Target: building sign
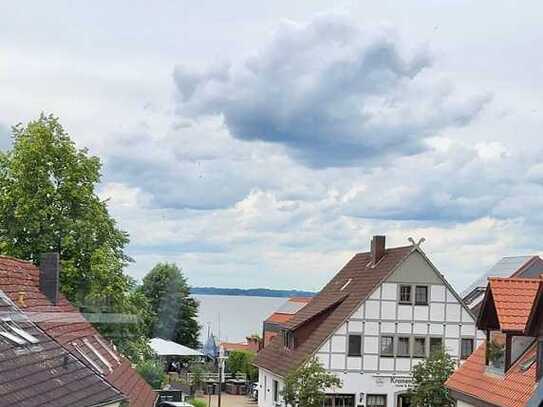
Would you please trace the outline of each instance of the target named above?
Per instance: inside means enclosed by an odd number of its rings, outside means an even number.
[[[382,387],[385,383],[389,383],[397,387],[402,388],[406,388],[404,389],[410,388],[413,382],[413,378],[410,376],[385,376],[379,375],[381,376],[374,376],[377,385]]]

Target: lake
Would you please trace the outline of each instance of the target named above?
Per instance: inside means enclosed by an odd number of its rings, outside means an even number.
[[[220,332],[220,339],[223,341],[238,342],[245,342],[245,338],[252,334],[262,335],[262,324],[265,319],[279,308],[288,298],[268,297],[242,296],[206,295],[193,295],[200,303],[198,320],[201,327],[200,341],[205,343],[207,338],[208,326],[217,338]]]

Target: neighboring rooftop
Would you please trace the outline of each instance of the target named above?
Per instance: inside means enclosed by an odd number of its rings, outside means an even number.
[[[290,298],[284,303],[272,314],[266,319],[266,322],[279,323],[283,323],[287,321],[292,318],[292,316],[298,312],[311,301],[311,297],[294,297]]]
[[[464,297],[470,294],[474,290],[478,288],[486,288],[489,277],[510,277],[518,271],[531,260],[540,257],[531,255],[529,256],[516,256],[504,257],[493,266],[485,273],[475,281],[467,288],[462,292],[461,296]]]
[[[99,374],[106,380],[126,395],[129,400],[129,407],[153,407],[157,396],[154,391],[136,371],[129,360],[118,354],[115,350],[62,294],[58,294],[58,301],[54,304],[40,289],[40,270],[30,262],[0,255],[0,287],[25,315],[35,321],[37,326],[69,352],[77,356],[79,360]]]
[[[502,278],[493,277],[489,279],[490,294],[493,300],[500,328],[503,331],[515,331],[524,332],[538,292],[542,281],[538,279]]]
[[[483,344],[463,363],[447,381],[446,385],[452,392],[453,397],[465,400],[467,395],[486,404],[475,404],[483,406],[510,407],[524,407],[533,393],[536,373],[535,359],[536,351],[536,344],[532,345],[520,359],[502,376],[485,374],[486,369],[485,360],[485,345]]]
[[[30,321],[27,316],[0,290],[0,362],[0,407],[20,406],[25,407],[49,406],[62,407],[86,407],[109,404],[128,399],[122,393],[106,381],[96,372],[59,344]]]

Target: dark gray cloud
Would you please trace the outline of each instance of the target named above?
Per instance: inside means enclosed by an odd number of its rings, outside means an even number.
[[[175,69],[174,77],[178,92],[178,110],[181,115],[197,117],[219,114],[234,137],[244,140],[259,140],[284,145],[295,158],[313,167],[366,165],[370,162],[388,156],[417,154],[425,149],[424,139],[450,127],[464,126],[476,117],[489,98],[486,94],[468,98],[458,97],[448,84],[437,83],[432,78],[430,54],[425,51],[404,53],[394,35],[386,31],[374,32],[364,31],[343,16],[323,15],[304,25],[284,23],[269,44],[239,64],[216,66],[203,71],[195,71],[181,65]]]

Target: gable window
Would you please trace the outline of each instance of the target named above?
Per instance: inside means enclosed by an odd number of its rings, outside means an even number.
[[[412,303],[411,292],[412,286],[402,285],[400,287],[400,303],[403,304],[410,304]]]
[[[272,384],[273,400],[274,402],[278,402],[279,392],[278,380],[273,380]]]
[[[443,342],[442,338],[438,337],[432,337],[434,338],[430,338],[430,353],[438,352],[442,350],[443,346]]]
[[[361,335],[351,335],[353,334],[349,335],[348,348],[348,356],[361,356],[361,345],[362,339]]]
[[[415,291],[415,305],[428,305],[428,287],[426,286],[416,286]]]
[[[382,395],[368,394],[366,397],[366,403],[367,407],[386,407],[387,397],[386,395]]]
[[[393,356],[393,337],[391,336],[382,336],[381,339],[381,343],[380,352],[381,356]]]
[[[473,339],[469,338],[462,338],[461,341],[461,359],[463,360],[468,358],[473,352]]]
[[[410,346],[410,338],[408,337],[399,337],[398,339],[397,352],[397,356],[402,357],[409,357],[410,355],[410,350],[409,352]]]
[[[414,357],[425,357],[426,355],[426,338],[422,337],[415,337],[414,339],[413,354]]]

